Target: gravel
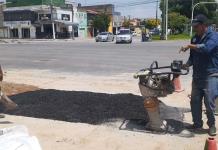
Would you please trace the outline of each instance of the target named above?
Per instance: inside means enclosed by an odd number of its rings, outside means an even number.
[[[13,101],[17,103],[19,107],[15,110],[10,112],[6,112],[7,114],[30,117],[48,119],[56,120],[79,123],[85,123],[97,125],[98,124],[106,123],[123,120],[130,120],[129,124],[131,124],[129,130],[133,127],[137,130],[143,129],[149,120],[148,114],[147,113],[143,106],[143,97],[131,94],[115,94],[97,93],[77,91],[67,91],[39,89],[35,87],[26,85],[19,85],[7,83],[3,86],[7,94],[12,95],[10,97]],[[177,134],[183,131],[183,125],[184,113],[190,112],[190,109],[179,108],[175,107],[168,106],[161,102],[160,103],[160,108],[161,118],[167,121],[169,127],[168,129],[168,133]],[[0,106],[0,111],[4,109]]]
[[[11,99],[19,105],[18,109],[12,112],[9,112],[9,114],[29,117],[51,119],[64,121],[71,122],[76,122],[94,124],[100,124],[105,122],[109,122],[113,120],[120,119],[142,119],[148,122],[148,117],[146,112],[143,106],[143,101],[142,97],[130,94],[109,94],[99,93],[83,92],[69,91],[47,90],[39,90],[18,94],[10,97]]]

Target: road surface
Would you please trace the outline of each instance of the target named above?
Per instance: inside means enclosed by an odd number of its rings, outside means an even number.
[[[159,61],[160,65],[169,65],[174,59],[185,60],[186,62],[188,55],[186,54],[179,54],[178,51],[183,44],[188,43],[187,41],[170,41],[152,42],[142,43],[138,41],[131,44],[98,43],[88,40],[90,41],[80,41],[68,42],[64,41],[60,42],[31,42],[27,43],[7,44],[0,44],[0,62],[3,66],[3,68],[12,69],[43,69],[50,70],[56,72],[84,73],[87,74],[97,74],[106,75],[124,73],[131,73],[148,66],[155,60]]]

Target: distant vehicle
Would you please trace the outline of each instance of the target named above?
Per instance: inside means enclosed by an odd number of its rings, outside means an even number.
[[[149,34],[154,35],[159,35],[160,34],[160,30],[156,28],[151,30],[150,29]]]
[[[98,42],[110,42],[114,41],[114,35],[112,33],[108,32],[102,32],[98,34],[95,39],[97,43]]]
[[[132,43],[132,34],[130,29],[120,29],[120,30],[116,37],[116,43]]]

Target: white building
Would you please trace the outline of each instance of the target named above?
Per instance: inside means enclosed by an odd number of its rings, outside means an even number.
[[[77,13],[77,7],[73,8],[73,13],[71,9],[62,9],[58,7],[52,7],[44,5],[40,6],[37,6],[19,7],[8,8],[4,10],[4,27],[7,27],[8,38],[52,38],[53,36],[53,27],[54,27],[55,31],[55,36],[58,38],[69,38],[72,36],[73,26],[76,30],[77,28],[77,24],[72,22],[76,19],[73,19],[73,14]],[[53,22],[55,26],[51,26]],[[76,18],[75,15],[74,18]]]

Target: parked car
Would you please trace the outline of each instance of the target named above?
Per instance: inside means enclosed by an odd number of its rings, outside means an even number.
[[[160,35],[160,30],[156,28],[155,28],[149,31],[150,36],[151,35]]]
[[[114,41],[114,35],[112,33],[108,32],[102,32],[98,34],[95,39],[97,43],[98,42],[110,42]]]
[[[117,35],[116,38],[116,43],[132,43],[132,34],[130,30],[131,29],[121,29]]]

